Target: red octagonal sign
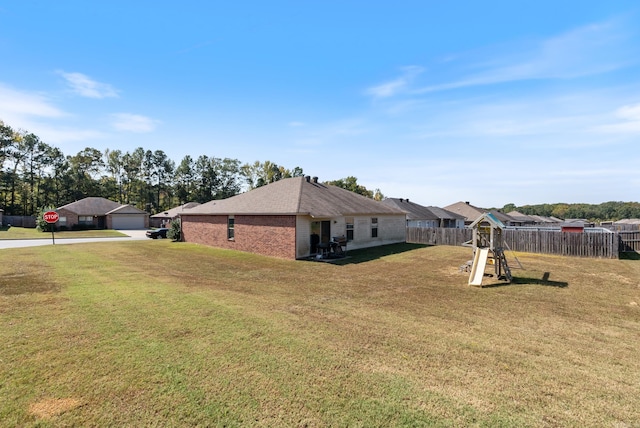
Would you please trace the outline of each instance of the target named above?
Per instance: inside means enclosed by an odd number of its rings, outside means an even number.
[[[43,218],[45,222],[50,223],[55,223],[59,220],[59,216],[57,212],[53,211],[48,211],[43,214]]]

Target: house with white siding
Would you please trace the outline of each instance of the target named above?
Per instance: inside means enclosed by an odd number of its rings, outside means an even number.
[[[405,212],[347,190],[319,182],[316,177],[295,177],[278,181],[226,199],[210,201],[181,213],[183,241],[218,247],[233,249],[289,259],[303,259],[319,253],[319,248],[338,237],[346,240],[348,250],[405,242],[406,217]]]

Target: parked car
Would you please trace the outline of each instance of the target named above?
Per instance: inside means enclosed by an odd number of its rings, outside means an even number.
[[[159,229],[151,230],[147,231],[146,234],[147,237],[152,239],[163,238],[167,238],[167,233],[169,229],[167,228],[157,228]]]

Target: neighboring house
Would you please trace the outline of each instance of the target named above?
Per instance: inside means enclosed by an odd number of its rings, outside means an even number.
[[[426,207],[403,198],[385,198],[382,202],[382,204],[401,210],[406,213],[406,226],[409,227],[436,228],[439,224],[439,219],[435,214]]]
[[[150,216],[150,222],[151,226],[156,227],[169,227],[171,221],[177,218],[182,213],[186,210],[201,205],[197,202],[189,202],[182,205],[154,215]]]
[[[534,219],[536,221],[536,225],[541,226],[558,226],[559,224],[564,222],[564,220],[551,216],[552,217],[535,215],[530,215],[530,217]]]
[[[281,180],[223,200],[215,200],[190,209],[181,214],[183,241],[290,259],[306,258],[318,252],[317,244],[327,244],[335,237],[346,237],[348,249],[353,249],[405,242],[405,212],[344,189],[319,183],[316,177],[295,177]]]
[[[640,219],[622,219],[612,223],[612,227],[616,230],[640,230]]]
[[[442,208],[431,206],[426,207],[431,211],[438,217],[439,221],[439,227],[446,228],[465,228],[465,217]]]
[[[490,211],[485,209],[473,206],[468,202],[458,202],[445,207],[443,208],[446,210],[462,216],[465,218],[465,225],[470,225],[477,219],[484,214],[488,212],[492,213],[493,215],[505,225],[510,225],[515,221],[510,216],[495,210]]]
[[[435,228],[439,227],[454,228],[458,227],[463,229],[465,217],[440,208],[431,206],[424,206],[403,198],[387,198],[381,202],[392,207],[397,208],[405,212],[407,217],[407,227],[414,227]]]
[[[449,211],[461,216],[465,219],[465,224],[469,225],[485,213],[485,210],[479,208],[472,205],[468,202],[457,202],[443,208],[448,211]]]
[[[3,224],[3,219],[2,219],[4,211],[2,210],[4,209],[0,209],[0,226],[4,225]]]
[[[509,212],[508,214],[513,220],[511,224],[513,226],[531,226],[535,225],[539,221],[533,217],[519,212],[514,210]]]
[[[125,205],[100,197],[88,197],[55,209],[60,217],[57,226],[71,229],[75,227],[88,227],[102,229],[141,229],[148,228],[149,222],[149,218],[148,213],[130,205]]]

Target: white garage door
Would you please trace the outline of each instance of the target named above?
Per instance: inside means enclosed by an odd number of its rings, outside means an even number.
[[[123,214],[119,215],[112,215],[112,229],[144,229],[144,216],[132,214],[130,215]]]

